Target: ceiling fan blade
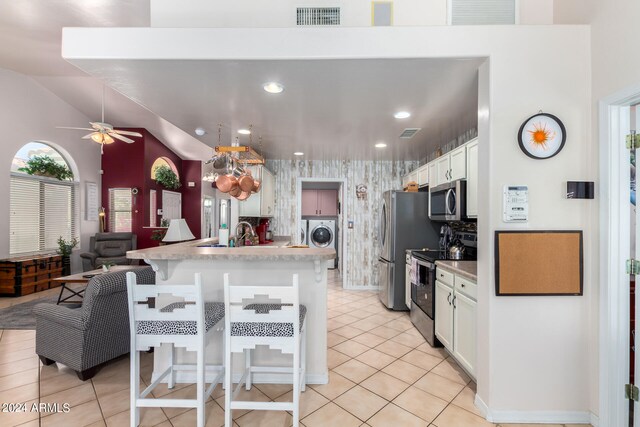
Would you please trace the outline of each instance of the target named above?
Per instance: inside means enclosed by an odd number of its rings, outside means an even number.
[[[90,128],[72,127],[68,127],[58,126],[55,128],[59,129],[63,129],[80,130],[85,130],[94,131],[94,129]]]
[[[102,122],[90,122],[91,125],[94,129],[99,130],[105,130],[109,131],[113,130],[113,126],[110,124]]]
[[[92,132],[88,134],[83,136],[81,139],[91,139],[91,138],[95,133],[96,132]]]
[[[127,143],[132,143],[135,141],[131,139],[120,135],[115,132],[108,132],[108,136],[109,135],[116,139],[123,141]]]
[[[115,132],[121,135],[124,135],[138,137],[142,137],[142,134],[138,132],[127,131],[121,130],[116,130],[112,131]]]

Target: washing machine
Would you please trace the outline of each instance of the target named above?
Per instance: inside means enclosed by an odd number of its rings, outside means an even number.
[[[300,244],[307,245],[309,244],[308,237],[308,220],[304,219],[301,219],[300,222],[301,226],[300,233]]]
[[[308,220],[308,230],[309,246],[313,248],[335,248],[335,220]]]

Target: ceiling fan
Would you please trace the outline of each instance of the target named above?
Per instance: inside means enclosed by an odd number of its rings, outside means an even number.
[[[56,127],[60,129],[85,130],[92,131],[88,134],[83,136],[82,139],[90,139],[102,145],[114,143],[115,139],[128,143],[132,143],[135,141],[127,136],[142,137],[142,133],[120,130],[115,130],[112,125],[105,122],[104,117],[104,88],[103,86],[102,101],[102,118],[100,122],[90,122],[91,128],[71,127]]]

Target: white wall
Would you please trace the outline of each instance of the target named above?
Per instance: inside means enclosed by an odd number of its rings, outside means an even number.
[[[553,19],[554,15],[554,0],[519,0],[519,24],[524,25],[549,25],[554,23]]]
[[[79,253],[87,249],[89,244],[89,237],[98,231],[98,221],[85,221],[85,185],[86,181],[95,182],[100,186],[100,150],[98,145],[81,139],[82,133],[66,130],[56,129],[56,126],[80,126],[88,123],[90,119],[67,104],[30,78],[7,70],[0,69],[0,126],[2,133],[0,148],[0,158],[4,160],[0,167],[0,198],[3,202],[1,218],[9,219],[9,204],[10,172],[11,162],[17,151],[25,144],[34,140],[52,143],[60,147],[71,156],[79,171],[80,191],[80,216],[81,250],[76,250],[72,258],[72,270],[81,271]],[[9,257],[9,220],[0,221],[0,258]]]

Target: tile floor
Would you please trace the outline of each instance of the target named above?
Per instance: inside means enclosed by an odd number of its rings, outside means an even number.
[[[400,426],[469,427],[494,425],[484,420],[473,405],[475,384],[443,350],[430,347],[413,327],[407,313],[387,311],[380,303],[375,292],[342,291],[340,278],[331,271],[328,298],[328,358],[330,381],[328,385],[310,385],[301,397],[301,424],[307,427],[375,427]],[[126,427],[129,420],[129,359],[124,357],[108,364],[90,381],[82,382],[66,367],[56,365],[42,366],[34,352],[35,331],[4,330],[0,332],[0,403],[26,403],[28,409],[35,403],[69,403],[69,413],[7,412],[0,410],[0,426]],[[172,427],[195,426],[195,410],[175,408],[142,410],[141,424],[146,426]],[[239,427],[258,426],[291,426],[291,415],[283,412],[251,411],[234,411],[234,425]],[[291,386],[256,384],[251,391],[240,393],[258,401],[290,399]],[[224,393],[218,386],[207,404],[207,426],[223,426]],[[170,394],[177,398],[195,396],[194,385],[179,384],[171,391],[162,385],[153,392],[157,396]],[[152,354],[143,354],[142,381],[149,383],[152,365]],[[42,297],[47,294],[10,299],[0,297],[0,308]]]

